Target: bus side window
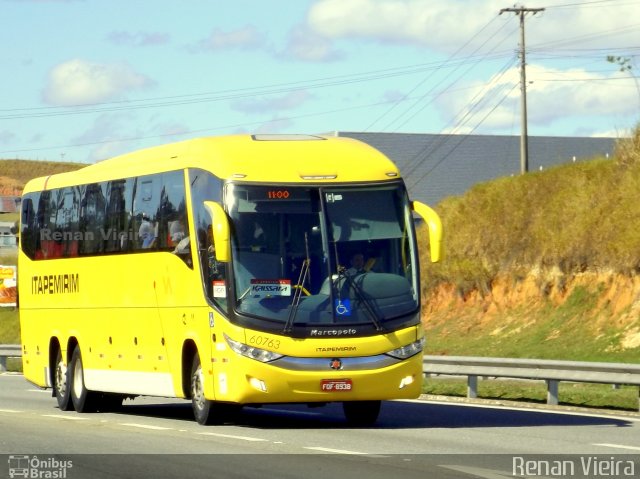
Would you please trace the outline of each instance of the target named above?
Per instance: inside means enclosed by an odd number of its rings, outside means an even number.
[[[38,200],[39,194],[35,193],[30,193],[23,198],[22,203],[21,231],[20,236],[20,244],[23,252],[32,260],[35,258],[36,248],[36,240],[38,232],[37,228],[35,205]]]
[[[133,194],[134,184],[133,179],[121,179],[108,182],[106,189],[107,202],[104,228],[106,239],[105,251],[108,253],[123,252],[129,251],[134,242],[131,226],[131,203]]]
[[[50,245],[53,251],[52,240],[53,227],[55,226],[55,221],[51,222],[51,212],[55,212],[55,203],[52,202],[52,190],[42,191],[39,198],[36,219],[37,226],[36,227],[37,234],[35,240],[36,247],[35,250],[35,259],[45,259],[50,257]]]
[[[190,251],[188,247],[190,241],[182,241],[187,238],[189,229],[187,220],[185,191],[184,182],[184,174],[181,170],[162,174],[162,181],[158,234],[159,249],[173,252],[177,254],[191,267],[191,258]]]
[[[133,230],[136,237],[134,242],[133,249],[137,251],[146,250],[156,250],[158,244],[157,240],[158,236],[158,223],[160,212],[160,175],[149,175],[135,179],[136,183],[134,197],[134,213]]]
[[[81,255],[100,254],[104,252],[104,242],[105,233],[104,229],[106,201],[103,190],[105,185],[101,183],[95,183],[84,186],[84,195],[81,201],[79,229],[82,240],[79,246]]]
[[[197,248],[204,286],[208,298],[220,308],[225,311],[227,310],[226,264],[216,262],[212,233],[211,216],[204,206],[204,200],[221,201],[222,182],[211,174],[202,170],[192,169],[189,172],[189,183],[191,187],[191,198],[194,214],[194,227],[197,236],[196,241],[192,243],[192,248]]]

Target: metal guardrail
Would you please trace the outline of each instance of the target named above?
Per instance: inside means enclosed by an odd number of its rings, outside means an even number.
[[[558,405],[558,387],[560,381],[564,381],[611,384],[616,385],[640,385],[640,364],[565,361],[474,357],[450,356],[429,356],[425,355],[423,361],[423,374],[428,375],[434,374],[445,375],[467,376],[467,397],[473,398],[477,397],[477,382],[479,376],[545,380],[547,384],[547,404]]]
[[[16,358],[22,356],[22,350],[20,345],[14,345],[0,344],[0,372],[6,372],[7,368],[6,362],[8,358]]]
[[[425,355],[423,359],[423,374],[428,375],[444,375],[467,376],[467,396],[471,398],[477,398],[478,377],[497,377],[544,380],[547,384],[547,403],[551,405],[558,405],[558,387],[560,381],[599,383],[618,385],[624,384],[640,386],[640,364],[588,362],[480,357],[448,356],[437,356]],[[6,372],[6,358],[17,358],[22,356],[22,350],[20,345],[0,345],[0,372]],[[639,410],[640,408],[640,393],[639,395]]]

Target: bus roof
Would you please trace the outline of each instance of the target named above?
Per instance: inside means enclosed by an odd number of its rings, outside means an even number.
[[[395,164],[379,151],[360,141],[343,137],[299,135],[232,135],[226,136],[198,138],[140,150],[99,162],[76,171],[38,178],[30,181],[25,187],[24,193],[41,190],[135,176],[186,168],[201,168],[211,172],[223,180],[235,179],[250,182],[283,183],[306,183],[380,181],[397,178],[401,175]]]

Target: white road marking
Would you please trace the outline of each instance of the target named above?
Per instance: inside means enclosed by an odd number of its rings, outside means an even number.
[[[256,437],[240,436],[224,434],[207,432],[200,432],[199,435],[213,436],[216,437],[236,439],[241,440],[255,442],[263,442],[268,441],[267,439],[257,438]]]
[[[503,479],[513,477],[511,473],[507,472],[497,471],[492,470],[473,467],[462,466],[448,465],[440,465],[440,467],[460,472],[484,479]]]
[[[63,419],[74,420],[80,421],[89,420],[89,418],[79,416],[75,415],[57,415],[52,414],[48,415],[42,415],[43,417],[47,417]]]
[[[640,451],[640,447],[631,446],[614,444],[602,443],[598,443],[600,444],[592,444],[595,446],[599,446],[613,448],[624,449],[631,450]]]
[[[51,391],[50,390],[40,389],[27,389],[28,392],[34,392],[41,393],[45,393],[50,395],[51,393]]]
[[[365,452],[361,452],[345,450],[328,448],[320,447],[304,447],[304,449],[315,450],[317,451],[331,453],[336,454],[359,455],[369,455],[369,454]]]
[[[170,430],[173,428],[157,426],[141,424],[133,423],[118,423],[122,426],[133,427],[144,429],[153,430]]]
[[[8,409],[0,409],[0,413],[22,413],[23,411]]]

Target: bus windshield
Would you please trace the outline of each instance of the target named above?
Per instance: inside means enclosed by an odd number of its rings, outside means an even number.
[[[380,332],[389,321],[415,314],[419,306],[418,297],[417,259],[408,199],[403,184],[395,183],[388,185],[316,188],[308,187],[273,187],[231,184],[227,186],[226,197],[233,229],[232,250],[235,290],[235,312],[245,320],[268,321],[279,325],[285,333],[297,326],[329,327],[371,324]]]

